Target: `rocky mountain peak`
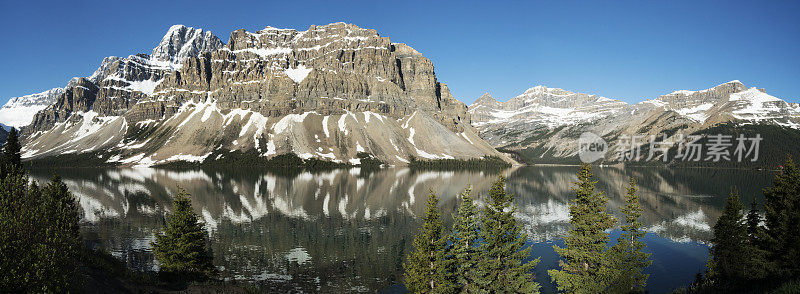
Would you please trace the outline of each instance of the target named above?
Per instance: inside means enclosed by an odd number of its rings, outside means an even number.
[[[305,31],[269,27],[253,32],[242,29],[232,32],[228,43],[224,45],[209,32],[179,25],[171,27],[153,53],[106,59],[93,79],[77,81],[48,108],[39,112],[31,124],[25,157],[41,157],[79,150],[90,150],[107,154],[107,161],[131,165],[147,165],[181,160],[201,161],[213,155],[214,160],[221,160],[220,150],[255,152],[264,158],[291,152],[301,157],[353,163],[359,162],[357,154],[364,152],[390,164],[407,164],[411,157],[429,159],[478,158],[490,155],[509,159],[478,137],[475,129],[469,124],[470,116],[465,105],[453,97],[447,86],[436,78],[433,63],[409,46],[391,41],[374,31],[342,22],[319,26],[311,26]],[[146,130],[146,135],[126,138],[132,131]]]
[[[486,92],[473,102],[473,104],[480,105],[494,105],[498,103],[500,103],[489,94],[491,93]]]
[[[164,36],[158,46],[153,49],[151,58],[155,60],[176,64],[180,64],[188,58],[197,56],[202,53],[216,51],[224,46],[223,42],[211,32],[182,25],[173,25]]]
[[[725,83],[720,84],[714,87],[702,90],[678,90],[673,92],[669,94],[663,95],[658,98],[672,96],[697,96],[698,94],[702,94],[710,92],[713,92],[718,94],[723,93],[734,93],[743,91],[748,89],[741,81],[737,80],[733,80]]]
[[[548,92],[549,88],[545,86],[541,85],[536,85],[538,86],[532,87],[523,92],[523,94],[543,93],[544,93]],[[562,90],[563,92],[563,89],[556,89],[558,90]]]

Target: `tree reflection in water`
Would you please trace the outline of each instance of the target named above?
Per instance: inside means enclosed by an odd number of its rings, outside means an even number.
[[[157,270],[150,247],[154,230],[160,228],[171,203],[170,195],[183,186],[191,195],[194,207],[205,222],[211,236],[216,265],[220,267],[222,278],[252,281],[267,290],[316,292],[373,291],[396,284],[402,276],[402,261],[411,244],[428,190],[432,189],[439,195],[443,215],[450,216],[457,207],[456,195],[468,184],[483,197],[494,176],[491,172],[467,171],[414,171],[403,167],[367,171],[358,169],[306,172],[251,170],[176,170],[145,168],[113,168],[109,169],[66,169],[57,171],[78,198],[83,212],[83,235],[86,240],[122,259],[134,270]],[[711,237],[711,229],[732,186],[738,187],[745,201],[761,196],[761,188],[771,184],[772,172],[732,170],[647,168],[606,168],[595,169],[599,189],[607,193],[610,211],[618,217],[629,175],[639,182],[644,224],[651,233],[646,238],[654,259],[648,288],[663,290],[688,283],[704,263],[707,252],[704,245]],[[571,183],[576,180],[577,167],[562,166],[504,169],[508,190],[517,195],[518,217],[524,222],[532,243],[539,243],[533,253],[544,257],[536,272],[544,291],[551,290],[545,270],[556,265],[550,244],[568,230],[568,203],[572,198]],[[53,170],[33,170],[32,177],[39,181],[48,179]]]

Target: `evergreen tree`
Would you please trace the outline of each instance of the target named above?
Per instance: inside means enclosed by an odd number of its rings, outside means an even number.
[[[215,274],[216,270],[212,264],[213,259],[210,251],[207,247],[208,239],[202,223],[198,221],[198,216],[193,212],[190,197],[182,188],[173,200],[173,211],[163,232],[156,235],[156,239],[153,245],[153,250],[160,265],[160,271],[170,277],[192,280],[209,278]]]
[[[559,290],[569,293],[598,293],[604,291],[609,285],[608,277],[610,271],[605,259],[609,237],[606,231],[614,225],[615,221],[613,217],[606,212],[607,199],[599,192],[595,192],[596,181],[592,180],[593,176],[590,164],[583,164],[578,175],[578,180],[573,188],[577,198],[570,204],[570,221],[571,227],[565,239],[565,247],[554,246],[555,251],[562,257],[560,264],[561,270],[555,269],[547,271]]]
[[[21,152],[20,154],[21,147],[18,136],[18,132],[15,128],[11,128],[7,136],[6,141],[4,145],[3,152],[3,163],[12,165],[17,166],[21,166]]]
[[[408,257],[404,264],[405,274],[405,285],[407,289],[414,293],[450,293],[455,291],[448,262],[446,258],[446,239],[443,233],[443,225],[438,208],[438,197],[431,189],[428,199],[422,226],[419,233],[415,237],[413,243],[414,250]]]
[[[638,190],[635,179],[631,176],[625,199],[625,206],[621,209],[625,217],[625,224],[621,226],[622,231],[621,235],[618,239],[618,243],[611,247],[609,257],[609,263],[613,269],[612,272],[613,278],[608,292],[617,293],[643,292],[649,275],[643,273],[644,269],[652,264],[652,260],[648,260],[651,254],[642,252],[646,246],[641,240],[644,236],[643,224],[639,221],[642,211],[637,194]]]
[[[498,180],[494,182],[489,190],[489,201],[483,210],[482,221],[483,226],[480,235],[483,242],[479,248],[481,255],[476,272],[477,277],[475,281],[476,288],[483,292],[498,293],[539,293],[540,285],[533,280],[532,271],[541,258],[526,262],[525,261],[531,254],[532,246],[525,246],[527,234],[522,231],[522,227],[513,216],[517,206],[513,203],[514,195],[505,193],[505,179],[500,175]]]
[[[728,287],[747,277],[748,264],[747,255],[747,229],[744,220],[743,210],[745,206],[740,202],[738,192],[733,191],[729,196],[722,214],[713,228],[713,237],[711,241],[713,245],[710,249],[710,258],[708,264],[708,278],[718,287]]]
[[[42,190],[18,169],[8,166],[0,166],[5,176],[0,181],[0,246],[0,290],[11,292],[67,292],[76,290],[76,267],[78,263],[81,243],[78,228],[78,209],[74,199],[57,176]]]
[[[746,249],[750,261],[748,265],[748,278],[757,280],[765,278],[768,273],[768,269],[767,252],[762,249],[765,238],[764,234],[764,230],[761,225],[762,219],[758,210],[758,204],[754,196],[750,210],[746,216],[747,234],[748,235]]]
[[[790,156],[780,173],[775,178],[773,187],[764,189],[765,201],[765,239],[761,248],[768,252],[768,259],[770,263],[771,272],[778,276],[795,276],[800,275],[800,266],[797,262],[800,258],[800,226],[796,225],[800,222],[800,172]]]
[[[757,243],[755,239],[758,239],[760,233],[762,232],[760,224],[762,220],[760,215],[759,215],[757,206],[758,204],[754,196],[750,209],[750,210],[746,216],[747,229],[747,233],[752,243]]]
[[[43,207],[42,211],[46,217],[47,229],[44,234],[48,244],[41,249],[46,252],[48,261],[45,263],[55,264],[53,276],[65,279],[58,282],[64,285],[69,285],[73,276],[58,273],[72,272],[75,270],[76,262],[80,257],[82,246],[79,230],[79,209],[75,198],[69,191],[67,186],[61,181],[61,177],[57,175],[53,175],[50,182],[42,188],[42,203]]]
[[[453,232],[451,236],[451,252],[455,261],[455,266],[454,274],[455,282],[462,292],[476,292],[478,289],[474,282],[476,275],[476,269],[479,256],[478,246],[480,221],[477,209],[473,202],[471,195],[471,188],[468,186],[460,195],[461,202],[458,212],[454,218]]]

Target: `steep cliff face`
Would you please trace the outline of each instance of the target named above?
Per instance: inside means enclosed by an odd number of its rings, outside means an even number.
[[[582,133],[589,132],[599,135],[609,141],[612,153],[619,150],[614,149],[621,136],[639,136],[642,144],[650,143],[652,135],[662,141],[664,134],[668,135],[667,141],[677,142],[680,134],[685,135],[723,123],[746,124],[765,124],[795,128],[800,128],[800,108],[769,95],[762,89],[748,88],[739,81],[731,81],[706,90],[694,91],[680,90],[632,105],[612,99],[539,86],[530,89],[521,95],[501,103],[485,94],[468,108],[472,116],[472,124],[478,128],[482,137],[495,146],[523,152],[529,156],[547,160],[577,156],[578,142]]]
[[[215,36],[212,32],[179,25],[174,25],[168,31],[157,47],[153,49],[151,56],[154,61],[167,62],[176,66],[180,66],[186,59],[199,56],[203,53],[216,51],[224,46],[224,43]]]
[[[151,164],[179,160],[201,160],[216,150],[256,150],[265,157],[292,152],[304,157],[354,163],[357,152],[368,152],[388,163],[403,164],[412,156],[431,159],[444,158],[477,158],[489,155],[505,157],[476,135],[466,106],[451,95],[447,86],[436,79],[433,63],[408,45],[392,42],[375,31],[343,23],[336,23],[301,31],[268,27],[255,33],[242,30],[232,32],[228,43],[223,45],[211,32],[179,26],[172,26],[152,55],[140,54],[124,58],[108,57],[91,77],[72,82],[54,104],[37,114],[27,131],[25,157],[38,157],[100,149],[114,155],[108,160],[128,164]]]

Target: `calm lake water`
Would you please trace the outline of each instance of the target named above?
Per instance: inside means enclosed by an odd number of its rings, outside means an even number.
[[[406,168],[392,168],[369,172],[358,169],[294,173],[247,170],[172,170],[145,168],[115,168],[111,169],[61,169],[57,171],[79,200],[83,213],[83,235],[86,240],[123,260],[134,270],[157,270],[150,244],[171,206],[171,196],[181,187],[191,193],[195,210],[205,222],[211,238],[215,261],[223,278],[255,282],[264,290],[287,292],[356,292],[394,291],[402,277],[402,262],[411,245],[429,190],[439,193],[443,215],[451,215],[457,208],[456,196],[468,184],[472,185],[474,195],[484,196],[496,174],[472,171],[413,171]],[[609,197],[609,209],[618,218],[629,176],[634,176],[639,181],[644,224],[649,232],[644,239],[655,263],[649,268],[648,290],[657,294],[690,284],[697,272],[704,269],[712,227],[724,204],[725,198],[734,186],[739,190],[745,203],[762,198],[761,189],[772,184],[773,172],[703,169],[623,168],[594,168],[599,188]],[[507,189],[516,195],[519,216],[534,247],[533,255],[543,257],[536,269],[536,279],[542,284],[544,293],[555,291],[545,271],[557,266],[557,257],[552,248],[569,229],[568,202],[574,197],[570,188],[579,167],[562,166],[542,167],[511,168],[502,172],[507,179]],[[46,181],[53,170],[33,170],[30,175],[37,181]],[[612,239],[619,235],[618,231],[612,231]]]

